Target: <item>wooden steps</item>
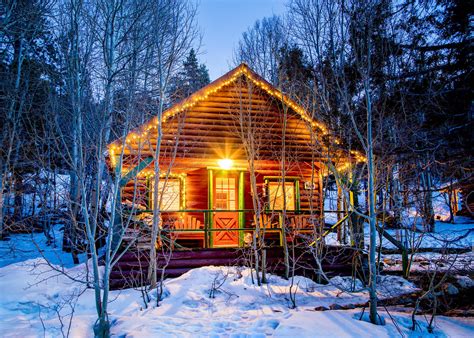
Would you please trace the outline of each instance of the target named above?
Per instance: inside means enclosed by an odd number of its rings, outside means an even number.
[[[159,251],[157,259],[158,274],[161,274],[161,269],[165,268],[165,278],[177,277],[192,269],[207,266],[249,266],[250,253],[248,249],[220,248],[218,249],[199,249],[171,252],[168,257]],[[113,268],[110,275],[110,289],[121,289],[146,285],[149,262],[149,256],[148,251],[138,250],[134,252],[129,251],[124,254]],[[353,250],[336,247],[326,247],[322,264],[325,272],[331,276],[336,275],[351,275]],[[283,248],[279,247],[266,248],[267,272],[282,275],[285,270]],[[311,254],[298,249],[295,252],[297,270],[295,274],[316,278],[316,274],[314,260]]]

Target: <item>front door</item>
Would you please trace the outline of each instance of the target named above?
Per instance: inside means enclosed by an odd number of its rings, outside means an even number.
[[[239,210],[239,177],[237,173],[227,172],[223,171],[221,172],[216,172],[213,179],[213,199],[212,204],[214,212],[213,213],[213,229],[222,229],[222,231],[216,230],[212,232],[212,243],[214,247],[236,247],[239,243],[239,231],[234,229],[239,229],[239,213],[234,210]]]

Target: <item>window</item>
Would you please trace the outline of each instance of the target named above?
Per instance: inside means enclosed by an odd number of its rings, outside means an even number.
[[[269,208],[272,210],[284,210],[284,192],[286,196],[286,210],[295,210],[296,203],[295,198],[295,181],[289,182],[284,182],[285,189],[283,189],[283,182],[279,181],[268,181],[267,185],[268,189],[269,203]]]
[[[220,210],[236,210],[236,178],[232,177],[216,177],[215,184],[215,209]]]
[[[175,211],[180,210],[181,203],[180,202],[181,183],[179,179],[173,178],[164,178],[159,180],[159,190],[158,197],[162,194],[161,199],[161,203],[160,210],[166,211],[169,210]],[[154,183],[152,179],[151,184],[151,203],[150,207],[153,208],[154,188]]]

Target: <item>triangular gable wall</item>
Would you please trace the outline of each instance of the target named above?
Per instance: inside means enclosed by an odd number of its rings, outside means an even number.
[[[326,126],[310,118],[302,108],[251,70],[244,63],[195,93],[186,99],[168,109],[163,113],[162,124],[163,135],[160,153],[160,161],[172,160],[177,164],[183,161],[190,165],[194,161],[203,164],[213,163],[220,158],[229,158],[245,161],[249,155],[258,160],[279,160],[284,147],[287,162],[309,162],[314,159],[315,146],[319,146],[320,136],[328,133]],[[155,118],[127,135],[125,142],[118,140],[109,145],[109,153],[112,166],[115,166],[114,159],[122,150],[122,144],[124,144],[124,166],[132,166],[142,158],[153,156],[156,145],[158,120]]]

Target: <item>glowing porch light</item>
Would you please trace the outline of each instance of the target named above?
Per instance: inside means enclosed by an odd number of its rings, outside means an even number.
[[[229,159],[222,159],[218,161],[218,163],[219,167],[224,170],[228,170],[232,168],[233,166],[233,160]]]

